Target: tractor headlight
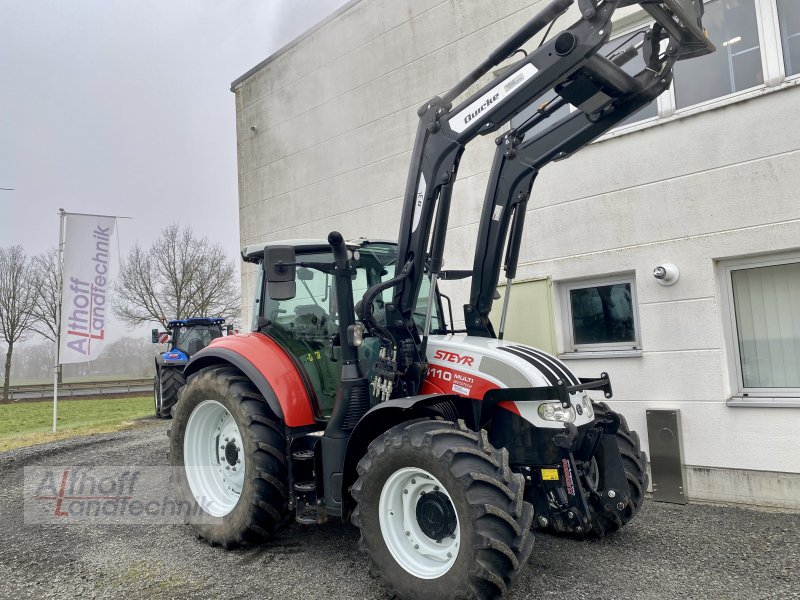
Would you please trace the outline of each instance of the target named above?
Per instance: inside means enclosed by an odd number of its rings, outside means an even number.
[[[562,422],[574,422],[576,417],[576,410],[571,406],[567,408],[563,408],[560,402],[549,402],[538,405],[538,415],[544,420]]]
[[[583,411],[587,418],[591,420],[594,418],[593,407],[590,399],[587,394],[584,394],[581,400],[581,404],[583,408]]]

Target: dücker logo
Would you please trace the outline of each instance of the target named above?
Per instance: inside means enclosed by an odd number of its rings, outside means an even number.
[[[500,93],[496,92],[493,96],[487,97],[485,101],[475,110],[464,117],[464,123],[466,124],[475,118],[485,110],[491,106],[494,102],[498,100]]]

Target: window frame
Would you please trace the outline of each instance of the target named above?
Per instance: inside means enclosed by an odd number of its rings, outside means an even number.
[[[565,358],[613,356],[640,356],[642,352],[641,329],[638,307],[638,298],[635,273],[631,272],[597,277],[592,277],[558,282],[560,301],[563,338],[565,351],[558,356]],[[573,326],[572,309],[570,294],[571,290],[605,286],[616,284],[630,284],[631,290],[631,302],[634,321],[634,334],[635,340],[631,342],[576,344]]]
[[[759,0],[763,2],[770,2],[772,10],[766,14],[766,22],[765,27],[769,27],[769,34],[775,37],[776,41],[776,54],[773,58],[777,65],[782,79],[777,83],[795,81],[800,81],[800,68],[796,74],[787,75],[785,61],[783,43],[778,10],[778,0]],[[799,33],[793,35],[800,35]]]
[[[790,252],[766,254],[728,259],[719,262],[719,270],[721,277],[721,304],[724,336],[731,395],[726,403],[730,406],[800,406],[800,387],[779,388],[775,387],[765,388],[745,387],[743,376],[736,318],[732,273],[734,271],[789,264],[800,263],[800,252]]]
[[[777,19],[777,9],[775,0],[753,0],[754,8],[756,15],[756,25],[764,83],[683,107],[678,108],[675,86],[676,75],[670,87],[672,110],[673,114],[678,115],[713,107],[720,103],[725,103],[737,99],[741,96],[748,97],[754,93],[761,92],[770,86],[770,81],[775,81],[774,86],[780,82],[775,80],[776,74],[770,70],[775,68],[774,63],[767,56],[770,52],[770,47],[777,44],[778,50],[781,51],[780,37],[776,40],[772,38],[770,29],[764,26],[766,19],[765,14],[769,9],[769,5],[773,6]],[[715,42],[717,48],[716,52],[724,52],[723,42]],[[706,4],[725,0],[702,0]]]

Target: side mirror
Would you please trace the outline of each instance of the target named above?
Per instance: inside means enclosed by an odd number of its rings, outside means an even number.
[[[295,249],[291,246],[273,246],[265,249],[264,258],[262,266],[267,284],[268,296],[273,300],[288,300],[294,298],[296,293],[295,270]]]
[[[151,330],[151,333],[152,343],[155,344],[159,343],[159,329],[155,328]]]
[[[232,324],[228,324],[226,327],[226,334],[230,336],[231,335],[233,334],[234,328]]]

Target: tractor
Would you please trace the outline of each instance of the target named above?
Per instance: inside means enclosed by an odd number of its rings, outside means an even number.
[[[555,357],[533,347],[503,339],[511,285],[507,289],[498,327],[489,318],[502,268],[509,285],[515,277],[528,200],[538,171],[554,160],[565,159],[654,100],[670,86],[675,62],[715,51],[702,29],[702,0],[638,1],[654,22],[639,41],[604,56],[597,54],[611,35],[613,12],[634,0],[577,0],[581,17],[569,27],[545,40],[489,83],[454,106],[455,99],[563,14],[576,0],[553,0],[446,94],[429,99],[418,111],[419,120],[396,242],[362,237],[348,241],[336,230],[322,240],[293,240],[245,247],[242,259],[259,266],[251,334],[217,339],[190,359],[170,432],[170,456],[180,497],[192,505],[189,520],[198,537],[225,548],[261,542],[292,519],[307,526],[341,518],[360,529],[360,547],[390,596],[404,599],[498,598],[508,590],[530,558],[536,529],[579,538],[606,536],[631,522],[641,507],[647,487],[646,456],[623,416],[589,394],[613,397],[609,374],[580,378]],[[557,95],[522,123],[500,133],[482,210],[471,270],[444,269],[445,237],[459,162],[466,144],[480,135],[491,134],[551,90]],[[450,300],[439,291],[439,281],[470,279],[470,289],[461,320],[455,321]],[[531,130],[568,102],[576,109],[543,129]],[[623,67],[641,52],[646,68],[633,74]],[[657,168],[658,147],[638,168]],[[613,170],[613,159],[594,168]]]
[[[191,318],[167,321],[167,332],[161,332],[157,329],[152,329],[152,343],[170,343],[170,349],[157,355],[155,359],[154,397],[155,413],[157,418],[167,418],[171,416],[171,411],[177,401],[179,391],[186,382],[183,371],[192,356],[207,346],[212,340],[223,336],[224,318],[191,317]],[[229,333],[233,330],[230,326],[224,330]]]

